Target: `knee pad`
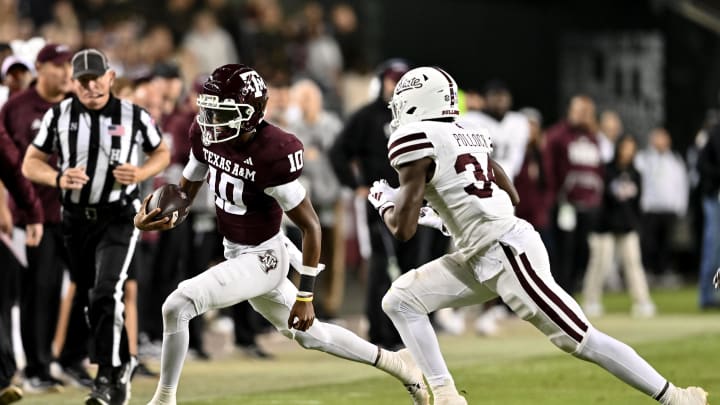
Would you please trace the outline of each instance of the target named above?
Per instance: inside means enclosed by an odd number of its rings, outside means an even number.
[[[413,313],[422,314],[427,314],[428,312],[424,306],[419,301],[409,288],[413,282],[417,274],[415,270],[404,274],[395,281],[383,298],[382,303],[382,310],[391,318],[395,315],[402,313],[403,314]]]
[[[175,333],[181,330],[188,328],[188,324],[191,319],[198,315],[197,311],[193,302],[191,299],[182,293],[176,290],[166,299],[162,307],[162,311],[164,326],[164,333]]]

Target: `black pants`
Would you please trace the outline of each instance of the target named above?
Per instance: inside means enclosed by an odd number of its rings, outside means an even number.
[[[13,349],[12,338],[11,308],[15,301],[18,281],[18,274],[21,268],[15,257],[3,242],[0,242],[0,389],[7,387],[10,383],[16,371],[16,366]]]
[[[595,228],[599,212],[596,208],[589,210],[577,210],[576,215],[576,225],[574,230],[570,231],[556,230],[556,247],[554,257],[551,264],[552,272],[554,277],[559,285],[569,294],[573,294],[578,291],[581,282],[584,276],[589,258],[589,250],[588,237],[591,231]]]
[[[24,372],[26,377],[43,376],[49,375],[49,368],[53,358],[51,347],[57,325],[59,304],[61,299],[61,293],[63,269],[67,261],[61,228],[59,224],[44,224],[43,238],[37,247],[27,247],[28,267],[22,272],[20,302],[21,335],[27,363]],[[67,344],[74,344],[77,342],[68,342]]]
[[[86,316],[91,337],[89,351],[91,361],[101,366],[118,367],[129,360],[128,341],[124,319],[124,284],[139,232],[133,226],[133,210],[129,207],[121,212],[99,215],[96,220],[88,220],[84,216],[65,212],[63,220],[63,231],[70,261],[70,271],[72,280],[76,283],[77,288],[73,303],[73,308],[86,308]],[[73,311],[68,329],[68,340],[75,341],[72,336],[81,332],[83,322],[78,317],[77,311]]]
[[[642,234],[641,242],[643,262],[645,268],[650,272],[657,275],[663,274],[670,265],[671,253],[671,241],[673,228],[676,217],[674,213],[647,213],[643,215]]]
[[[429,253],[422,249],[423,241],[431,232],[430,228],[419,227],[415,236],[408,241],[402,242],[394,238],[383,222],[375,221],[369,223],[372,252],[370,260],[366,300],[366,314],[369,325],[368,337],[370,342],[384,347],[391,348],[401,345],[402,341],[395,327],[382,309],[382,300],[392,282],[389,271],[395,259],[399,273],[404,273],[417,267],[425,262]],[[373,211],[368,211],[370,215],[376,215]]]

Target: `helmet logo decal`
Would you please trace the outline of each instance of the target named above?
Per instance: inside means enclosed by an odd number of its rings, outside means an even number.
[[[254,97],[261,97],[264,90],[268,89],[263,79],[259,75],[256,71],[246,71],[248,72],[241,73],[240,76],[246,83],[247,87],[243,88],[242,93],[245,97],[250,91],[254,92]]]
[[[414,77],[412,78],[406,78],[402,80],[397,84],[395,94],[400,94],[408,90],[420,88],[424,85],[423,84],[418,77]]]

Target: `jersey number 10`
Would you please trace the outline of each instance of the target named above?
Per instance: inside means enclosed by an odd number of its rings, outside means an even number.
[[[487,156],[486,168],[484,169],[473,154],[466,153],[458,156],[455,163],[455,169],[458,174],[468,171],[472,171],[475,181],[468,185],[463,189],[469,194],[474,195],[480,198],[488,198],[492,196],[492,183],[495,179],[494,173],[490,164],[490,157]],[[482,182],[482,189],[476,186],[477,182]],[[487,170],[487,177],[485,174],[485,170]],[[472,168],[467,167],[472,165]]]

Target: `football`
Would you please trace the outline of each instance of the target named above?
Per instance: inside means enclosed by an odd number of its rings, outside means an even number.
[[[183,222],[189,213],[190,201],[186,193],[180,189],[179,185],[173,184],[166,184],[153,191],[152,196],[147,205],[147,213],[159,207],[161,211],[155,218],[156,220],[165,217],[170,217],[173,227]]]

